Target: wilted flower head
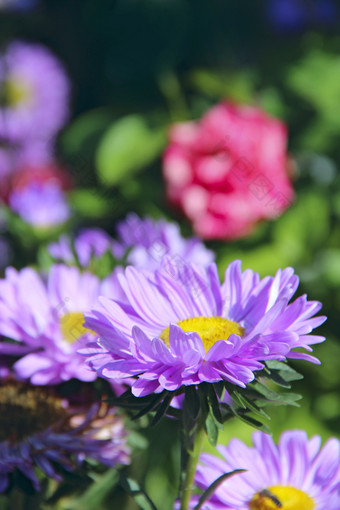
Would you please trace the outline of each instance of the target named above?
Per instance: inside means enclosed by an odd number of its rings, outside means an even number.
[[[277,446],[269,435],[259,432],[253,434],[253,449],[237,439],[232,439],[228,446],[217,446],[218,450],[223,459],[207,454],[203,454],[196,475],[196,483],[203,491],[220,476],[236,469],[244,469],[245,472],[236,474],[221,484],[207,503],[203,505],[202,510],[330,510],[338,510],[340,499],[340,443],[336,438],[329,439],[321,449],[321,440],[318,435],[309,439],[303,430],[284,431]]]
[[[68,114],[69,83],[65,73],[56,57],[52,55],[48,49],[43,46],[16,41],[9,45],[5,54],[0,60],[0,85],[3,92],[3,101],[0,108],[0,136],[5,140],[28,143],[31,139],[48,140],[56,134],[66,121]]]
[[[317,362],[312,356],[292,350],[300,346],[311,351],[310,345],[323,341],[322,337],[307,334],[324,321],[324,317],[311,317],[321,309],[321,304],[302,296],[289,303],[298,285],[298,278],[291,267],[280,271],[274,276],[260,279],[259,275],[249,270],[242,272],[240,261],[233,262],[226,270],[224,282],[221,286],[214,263],[207,268],[188,264],[171,273],[171,258],[169,264],[154,273],[129,267],[117,277],[123,298],[113,299],[102,297],[91,313],[85,314],[85,325],[100,337],[81,352],[88,355],[91,365],[102,377],[115,379],[135,376],[136,380],[132,387],[133,395],[140,396],[164,390],[174,391],[185,385],[196,385],[202,382],[215,382],[225,380],[242,387],[254,379],[254,371],[262,369],[264,360],[284,360],[288,358],[299,358]]]
[[[0,342],[0,353],[21,357],[12,367],[17,377],[23,380],[30,379],[33,384],[54,384],[74,378],[89,381],[96,379],[96,373],[88,368],[82,355],[77,354],[77,350],[93,337],[93,333],[83,327],[84,318],[83,313],[95,305],[97,299],[101,292],[100,280],[93,274],[80,272],[77,268],[55,265],[51,269],[46,279],[30,268],[25,268],[20,271],[10,268],[6,269],[5,278],[0,280],[0,334],[17,342]]]
[[[198,235],[206,239],[234,239],[249,234],[260,220],[274,218],[281,214],[290,204],[293,197],[293,191],[287,173],[288,164],[286,127],[278,120],[270,117],[261,110],[248,106],[238,106],[222,102],[208,111],[200,121],[175,124],[170,131],[170,144],[164,155],[164,175],[166,182],[168,199],[188,217]]]
[[[61,481],[60,467],[70,472],[86,458],[90,458],[110,467],[128,463],[129,451],[125,439],[126,434],[121,419],[117,417],[114,409],[110,409],[98,403],[74,406],[66,399],[60,397],[55,389],[30,385],[11,380],[4,380],[0,387],[0,492],[6,490],[10,481],[11,474],[18,470],[31,481],[35,489],[39,490],[40,484],[35,472],[37,468],[49,477]]]

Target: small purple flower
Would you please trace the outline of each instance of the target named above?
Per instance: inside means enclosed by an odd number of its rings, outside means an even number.
[[[99,295],[103,294],[100,281],[95,275],[86,272],[82,273],[76,268],[57,264],[51,268],[47,279],[42,278],[35,270],[28,268],[18,271],[13,268],[6,268],[5,278],[0,280],[0,334],[17,342],[0,341],[0,354],[20,357],[13,367],[16,377],[22,380],[30,379],[33,384],[55,384],[75,378],[85,381],[93,381],[97,374],[87,366],[83,357],[77,353],[78,349],[85,346],[94,334],[83,327],[84,318],[83,313],[95,305]]]
[[[26,222],[37,228],[47,228],[65,223],[70,218],[70,209],[66,199],[65,194],[58,185],[46,183],[33,183],[21,189],[14,190],[9,197],[9,204],[12,210],[16,213]]]
[[[220,476],[236,469],[245,469],[245,472],[236,474],[221,484],[209,500],[202,506],[202,510],[258,510],[286,508],[300,510],[338,510],[340,501],[340,441],[333,437],[321,448],[321,439],[318,435],[309,439],[304,431],[294,430],[282,433],[278,446],[274,443],[271,437],[261,432],[254,432],[253,437],[254,448],[249,447],[237,439],[232,439],[228,446],[217,446],[218,450],[223,459],[207,454],[202,454],[196,475],[196,483],[200,489],[205,490]]]
[[[198,263],[206,266],[215,259],[212,251],[208,250],[200,240],[196,238],[185,239],[181,235],[178,224],[161,220],[154,220],[150,218],[141,219],[136,214],[129,214],[126,219],[118,224],[118,240],[113,240],[103,229],[84,229],[74,238],[74,250],[81,266],[85,267],[89,265],[92,257],[97,258],[101,257],[106,251],[110,251],[117,260],[126,262],[136,267],[152,270],[159,268],[166,256],[171,256],[174,261]],[[49,252],[56,260],[68,263],[75,263],[71,239],[63,234],[58,241],[49,245]]]
[[[28,144],[33,140],[49,140],[56,135],[67,119],[68,113],[69,82],[66,75],[57,58],[53,56],[47,48],[36,44],[30,44],[16,41],[11,43],[4,56],[0,60],[0,85],[3,91],[4,99],[0,108],[0,135],[2,139]]]
[[[103,414],[103,406],[97,402],[90,405],[75,405],[60,397],[54,389],[25,384],[10,380],[1,383],[0,393],[0,493],[7,489],[11,473],[18,470],[31,481],[35,490],[40,491],[40,483],[36,475],[37,468],[48,477],[62,481],[60,467],[70,472],[81,464],[85,458],[90,458],[110,467],[129,463],[129,449],[126,444],[126,434],[121,419],[117,417],[114,408],[108,409]]]
[[[268,16],[271,22],[278,30],[287,31],[297,31],[305,29],[311,26],[333,25],[337,18],[338,12],[338,8],[333,0],[267,0],[267,10]]]
[[[128,215],[124,221],[119,223],[117,228],[118,232],[118,241],[125,250],[129,250],[127,262],[133,266],[152,270],[158,269],[161,264],[163,259],[167,256],[180,258],[184,261],[204,265],[211,263],[215,258],[213,252],[207,249],[201,241],[197,238],[193,237],[186,239],[181,236],[179,225],[174,222],[168,222],[165,220],[155,220],[147,217],[143,219],[132,213]]]
[[[116,245],[115,241],[103,230],[99,228],[94,228],[90,229],[84,229],[79,232],[74,241],[74,250],[79,263],[83,267],[89,266],[92,258],[100,258],[104,253],[108,251],[112,252],[115,256],[120,258],[123,254],[122,250]],[[74,256],[71,239],[67,235],[63,234],[57,242],[50,243],[48,247],[49,252],[57,261],[61,261],[69,264],[73,264],[76,262]]]
[[[136,380],[132,387],[133,395],[140,396],[164,390],[175,391],[183,385],[196,385],[202,382],[214,382],[225,380],[242,387],[254,379],[254,371],[264,369],[264,360],[284,360],[288,358],[299,358],[318,363],[317,359],[310,355],[292,350],[300,346],[311,352],[311,345],[320,342],[325,338],[309,334],[316,327],[325,321],[325,317],[313,317],[321,308],[321,303],[307,300],[305,295],[288,304],[298,285],[298,279],[292,268],[280,269],[275,276],[262,279],[249,269],[242,272],[240,261],[234,261],[226,270],[224,283],[220,286],[215,263],[207,267],[186,264],[176,268],[171,260],[154,273],[130,267],[118,274],[117,279],[122,297],[113,299],[101,297],[98,305],[89,313],[85,314],[85,326],[98,334],[99,338],[81,352],[89,357],[90,364],[103,377],[117,379],[135,376]]]

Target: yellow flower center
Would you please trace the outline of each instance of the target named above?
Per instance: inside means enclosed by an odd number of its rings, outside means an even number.
[[[45,430],[52,425],[59,422],[64,419],[66,415],[61,399],[56,396],[51,388],[32,386],[19,382],[9,381],[2,384],[0,388],[0,441],[8,440],[13,443],[17,443],[33,434],[38,433]]]
[[[32,91],[30,85],[15,77],[10,77],[4,82],[3,87],[3,96],[4,104],[7,106],[13,107],[17,106],[21,103],[25,102],[29,102],[32,97]]]
[[[250,510],[313,510],[315,506],[314,500],[307,494],[301,490],[293,487],[276,485],[278,486],[273,486],[256,493],[250,502],[249,505]]]
[[[83,313],[79,312],[73,312],[64,315],[60,317],[60,326],[63,337],[68,343],[72,344],[80,338],[85,334],[91,332],[92,334],[92,331],[88,329],[83,326],[84,321],[84,317]]]
[[[231,334],[236,334],[240,336],[244,335],[244,329],[236,322],[220,317],[194,317],[180,321],[176,324],[185,332],[196,332],[202,340],[206,353],[218,340],[228,340]],[[169,327],[167,327],[161,333],[160,337],[168,347],[169,345]]]

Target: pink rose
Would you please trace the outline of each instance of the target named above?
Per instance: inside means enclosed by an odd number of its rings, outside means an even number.
[[[187,122],[173,125],[170,131],[170,143],[164,155],[164,175],[167,186],[167,197],[171,203],[181,209],[190,220],[196,233],[204,239],[234,239],[249,234],[259,220],[274,218],[281,214],[291,203],[294,193],[287,174],[289,160],[286,149],[287,141],[287,131],[285,125],[262,111],[253,107],[221,103],[211,109],[197,122]]]

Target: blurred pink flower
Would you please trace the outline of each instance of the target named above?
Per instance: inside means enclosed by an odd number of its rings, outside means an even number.
[[[196,233],[204,239],[233,239],[245,236],[251,232],[259,220],[275,218],[283,212],[291,203],[294,193],[288,175],[289,157],[286,150],[287,140],[287,130],[283,123],[254,107],[221,103],[209,110],[199,121],[186,122],[173,125],[169,133],[170,143],[164,155],[164,173],[169,201],[180,209],[190,220]]]

